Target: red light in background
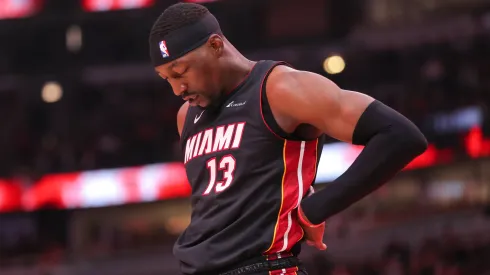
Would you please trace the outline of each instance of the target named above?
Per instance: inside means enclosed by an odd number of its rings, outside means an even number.
[[[4,180],[0,180],[0,212],[5,212],[21,210],[22,208],[22,199],[23,191],[21,186],[17,182]]]
[[[197,3],[201,4],[206,3],[216,2],[220,0],[186,0],[181,2],[193,3]]]
[[[15,0],[0,0],[0,19],[6,19],[23,18],[31,16],[38,12],[41,6],[41,0],[25,0],[21,1]]]
[[[118,10],[137,9],[150,7],[154,4],[154,0],[83,0],[83,6],[84,10],[91,12],[96,12],[111,11]]]
[[[436,164],[437,160],[438,151],[434,145],[430,144],[425,152],[416,158],[405,167],[405,169],[412,169],[426,167],[432,166]]]
[[[468,155],[473,158],[476,158],[490,155],[490,139],[485,139],[483,133],[482,129],[479,127],[473,127],[465,137],[465,148]]]
[[[475,158],[479,156],[482,150],[483,136],[482,132],[480,128],[475,127],[470,130],[465,139],[466,152],[470,157]]]

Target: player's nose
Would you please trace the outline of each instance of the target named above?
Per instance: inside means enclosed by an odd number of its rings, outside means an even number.
[[[188,88],[187,89],[187,85],[180,83],[171,83],[172,89],[175,95],[177,96],[181,96],[185,95],[186,92]]]

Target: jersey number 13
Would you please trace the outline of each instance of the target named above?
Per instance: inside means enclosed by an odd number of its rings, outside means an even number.
[[[234,177],[234,173],[236,166],[236,162],[235,158],[231,155],[225,155],[218,161],[217,157],[212,158],[207,161],[207,167],[209,171],[209,183],[206,189],[202,195],[207,195],[211,193],[214,189],[216,193],[220,193],[230,186],[232,182]],[[223,176],[222,180],[217,180],[217,171],[223,171]]]

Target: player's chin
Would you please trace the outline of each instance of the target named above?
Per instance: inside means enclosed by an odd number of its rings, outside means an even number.
[[[204,109],[210,106],[211,105],[210,101],[206,98],[200,95],[194,98],[189,99],[188,102],[190,106],[203,108]]]
[[[197,99],[196,105],[202,108],[206,108],[210,106],[210,102],[204,98],[200,97],[198,101]]]
[[[189,105],[194,107],[199,106],[200,101],[199,97],[197,97],[193,99],[189,99],[188,101]]]

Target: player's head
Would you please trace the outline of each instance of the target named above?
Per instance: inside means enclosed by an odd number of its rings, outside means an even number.
[[[225,53],[224,48],[226,41],[222,34],[219,24],[214,16],[202,5],[186,3],[178,3],[167,8],[160,16],[152,27],[149,40],[150,46],[150,53],[153,64],[158,74],[169,82],[175,94],[182,97],[192,105],[207,107],[219,101],[223,89],[222,85],[223,73],[222,59]]]

